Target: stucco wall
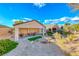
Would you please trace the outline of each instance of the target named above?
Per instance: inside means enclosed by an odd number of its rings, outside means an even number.
[[[11,29],[9,28],[3,27],[2,29],[0,26],[0,39],[6,39],[10,37],[10,33],[7,32]]]
[[[40,29],[38,28],[20,28],[19,30],[20,34],[26,34],[27,35],[29,33],[40,33]]]

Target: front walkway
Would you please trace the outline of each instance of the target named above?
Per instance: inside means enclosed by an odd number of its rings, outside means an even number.
[[[15,49],[8,53],[3,56],[64,56],[64,54],[58,46],[57,46],[53,43],[48,43],[46,44],[39,42],[30,43],[27,39],[21,39],[17,42],[19,42],[18,48],[17,46]],[[40,39],[40,42],[42,39],[44,38]]]

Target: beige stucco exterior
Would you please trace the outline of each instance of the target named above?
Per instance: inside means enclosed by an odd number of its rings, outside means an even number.
[[[33,20],[33,21],[28,22],[20,24],[14,26],[15,30],[15,39],[18,40],[19,38],[19,34],[23,34],[27,35],[29,33],[35,33],[44,34],[45,30],[45,26],[44,26],[38,22]]]
[[[10,36],[9,30],[12,28],[4,27],[0,27],[0,39],[6,39],[10,38],[11,34]]]
[[[22,34],[28,35],[26,34],[30,33],[40,33],[40,29],[38,28],[19,28],[19,32]]]

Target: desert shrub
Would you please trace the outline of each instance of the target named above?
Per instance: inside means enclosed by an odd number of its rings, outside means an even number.
[[[51,32],[47,32],[48,37],[49,36],[52,36],[53,33]]]
[[[75,40],[79,37],[75,36],[77,35],[71,34],[67,36],[66,41],[67,39],[69,43],[70,42]]]
[[[70,31],[66,31],[63,29],[59,29],[57,32],[64,36],[70,35],[72,33]]]
[[[60,45],[60,43],[64,43],[69,42],[65,39],[68,37],[64,38],[61,34],[57,32],[53,35],[56,40],[56,43],[57,41]]]
[[[51,28],[47,29],[46,33],[48,36],[52,36],[53,32],[52,34],[52,31]]]
[[[70,42],[77,39],[77,36],[73,34],[67,35],[67,37],[63,37],[60,33],[56,33],[53,35],[56,40],[64,43],[65,42]]]
[[[57,39],[61,39],[61,34],[57,32],[54,34],[54,37]]]
[[[72,33],[64,31],[63,34],[66,35],[70,35]]]

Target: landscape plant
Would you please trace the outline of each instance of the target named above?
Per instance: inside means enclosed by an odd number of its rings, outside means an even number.
[[[15,47],[19,44],[18,43],[9,39],[4,39],[0,40],[0,55],[2,55],[9,52],[10,51],[15,48],[17,48]]]
[[[34,41],[40,38],[42,38],[42,36],[35,36],[27,39],[30,41]]]
[[[53,33],[50,27],[46,32],[46,33],[48,36],[52,36]]]
[[[67,55],[74,56],[79,56],[79,51],[78,53],[79,49],[77,49],[79,46],[79,41],[76,39],[78,38],[77,34],[71,34],[66,37],[67,38],[62,37],[60,33],[55,33],[54,36],[56,40],[55,42]],[[71,44],[71,45],[70,46],[70,44]]]

